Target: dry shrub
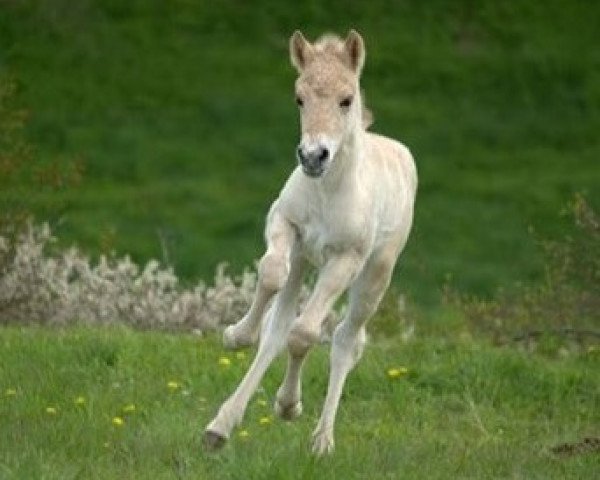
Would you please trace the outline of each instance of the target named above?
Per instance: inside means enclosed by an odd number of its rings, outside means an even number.
[[[29,112],[17,104],[17,83],[7,75],[0,75],[0,228],[4,235],[20,230],[24,227],[32,213],[32,198],[39,194],[45,194],[43,205],[38,204],[36,210],[45,218],[56,218],[65,207],[64,200],[57,193],[79,186],[82,181],[84,166],[81,158],[68,158],[58,157],[42,159],[34,146],[25,135]]]
[[[151,260],[142,269],[127,256],[119,258],[102,256],[95,265],[75,247],[52,255],[49,248],[55,241],[47,224],[35,226],[30,223],[20,233],[0,236],[0,324],[16,323],[25,324],[65,325],[78,322],[94,324],[121,323],[138,328],[198,330],[202,331],[238,321],[247,312],[256,286],[257,277],[255,269],[246,269],[239,277],[227,275],[226,264],[219,264],[212,286],[199,281],[193,288],[183,288],[171,268],[162,268],[157,260]],[[305,303],[310,291],[305,285],[300,295],[299,308]],[[326,322],[330,329],[337,321],[339,315],[333,311]]]
[[[600,217],[581,194],[577,194],[563,212],[571,218],[574,227],[570,233],[557,240],[538,240],[545,257],[545,273],[542,281],[532,285],[518,285],[512,290],[500,289],[493,299],[489,300],[461,295],[447,287],[444,292],[445,301],[461,310],[474,331],[488,335],[500,343],[513,340],[538,343],[541,338],[548,335],[568,338],[570,342],[582,343],[597,342],[600,338],[600,243]]]
[[[0,236],[0,323],[68,324],[73,322],[98,323],[123,323],[142,328],[195,328],[203,330],[238,320],[244,314],[251,299],[256,281],[256,273],[247,270],[237,280],[227,276],[224,263],[219,266],[212,287],[201,283],[190,289],[181,288],[172,268],[161,268],[157,261],[151,260],[142,269],[127,256],[116,258],[104,256],[94,265],[75,247],[55,255],[48,254],[48,246],[55,241],[48,225],[36,226],[29,224],[22,232],[14,236]]]

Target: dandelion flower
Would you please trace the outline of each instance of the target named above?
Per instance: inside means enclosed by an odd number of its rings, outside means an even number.
[[[242,351],[238,351],[240,352],[236,352],[236,357],[238,360],[242,360],[246,359],[246,353]]]
[[[228,367],[231,365],[231,361],[228,357],[222,356],[224,357],[220,357],[218,361],[218,364],[223,367]]]
[[[124,422],[123,418],[116,416],[114,418],[113,416],[112,423],[113,425],[119,427],[123,426]]]
[[[56,408],[52,406],[48,406],[47,408],[46,406],[46,413],[49,415],[55,415],[57,414],[57,410]]]
[[[12,388],[7,388],[5,392],[5,395],[9,397],[16,396],[17,392],[16,389]]]
[[[271,417],[265,416],[264,416],[259,419],[259,424],[264,426],[268,425],[272,423],[272,421]]]
[[[261,398],[262,399],[257,400],[258,405],[262,407],[266,407],[268,404],[266,400]]]
[[[389,368],[387,371],[387,375],[390,379],[394,379],[399,378],[406,375],[408,373],[408,369],[405,367],[396,367],[394,368]]]
[[[86,404],[86,400],[85,397],[81,396],[79,396],[74,399],[74,404],[78,406],[82,406]]]
[[[169,381],[167,384],[168,389],[172,391],[174,391],[180,388],[180,383],[179,383],[175,381]]]
[[[132,413],[136,411],[136,406],[133,404],[127,404],[122,409],[124,413]]]
[[[239,430],[238,436],[243,439],[244,439],[248,438],[250,434],[249,434],[248,430],[244,429],[240,431]]]

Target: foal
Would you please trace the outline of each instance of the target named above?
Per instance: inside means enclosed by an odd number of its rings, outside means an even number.
[[[396,260],[407,240],[411,226],[417,183],[416,169],[410,151],[399,142],[365,131],[371,119],[362,102],[359,80],[365,57],[364,43],[360,35],[352,29],[345,40],[327,34],[312,45],[297,30],[290,39],[291,61],[299,74],[295,87],[300,114],[302,135],[296,154],[299,163],[268,213],[265,233],[267,249],[258,266],[258,286],[253,302],[247,314],[236,324],[224,331],[224,346],[233,349],[246,346],[260,340],[256,357],[242,381],[207,427],[204,436],[205,445],[211,449],[222,446],[235,426],[240,423],[249,400],[272,361],[287,344],[289,355],[285,377],[277,393],[274,408],[278,415],[289,421],[301,414],[301,369],[308,351],[320,338],[322,324],[328,312],[343,292],[349,288],[349,310],[335,330],[332,338],[329,384],[322,414],[313,435],[313,452],[319,455],[332,452],[334,444],[333,428],[336,412],[346,377],[361,356],[366,339],[365,324],[374,313],[389,283]],[[296,317],[296,299],[309,264],[319,269],[315,287],[302,313]]]

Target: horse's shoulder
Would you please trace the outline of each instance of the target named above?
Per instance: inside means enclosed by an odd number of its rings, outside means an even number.
[[[382,135],[370,132],[367,132],[367,141],[370,147],[370,151],[377,157],[373,160],[385,163],[399,164],[400,168],[404,173],[408,180],[416,190],[417,178],[417,174],[416,167],[413,156],[408,147],[398,140]]]
[[[272,210],[276,210],[286,217],[290,221],[295,224],[302,221],[306,216],[306,198],[311,196],[308,195],[306,182],[304,181],[302,172],[297,167],[287,180],[271,208]]]

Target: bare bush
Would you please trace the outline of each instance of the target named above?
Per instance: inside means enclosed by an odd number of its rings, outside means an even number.
[[[494,298],[489,300],[462,295],[447,287],[444,295],[447,303],[452,304],[464,313],[473,330],[491,335],[496,341],[503,343],[508,340],[537,342],[543,336],[549,334],[568,338],[578,343],[596,342],[600,336],[598,328],[600,317],[600,217],[582,195],[576,195],[563,212],[572,219],[573,227],[571,232],[559,239],[538,241],[546,260],[543,281],[530,285],[518,285],[511,290],[502,289],[497,292]]]
[[[98,323],[111,323],[118,322],[144,328],[197,328],[203,330],[238,320],[245,311],[250,301],[256,282],[256,273],[247,270],[237,280],[227,276],[224,263],[219,266],[212,287],[201,283],[190,289],[183,289],[171,268],[161,268],[157,261],[151,260],[142,269],[128,257],[112,258],[103,255],[95,266],[78,250],[73,248],[53,256],[46,253],[48,245],[54,241],[47,224],[42,226],[29,226],[12,241],[9,236],[0,236],[0,322],[63,324],[75,322]]]
[[[95,265],[75,247],[54,255],[48,253],[49,247],[55,240],[48,225],[36,226],[29,224],[21,233],[0,236],[0,324],[13,323],[63,325],[77,322],[94,324],[123,323],[139,328],[205,330],[238,321],[249,308],[256,285],[256,271],[248,268],[236,278],[227,274],[226,263],[218,265],[212,286],[201,282],[190,288],[183,288],[171,268],[162,268],[157,260],[151,260],[142,269],[127,256],[117,258],[102,256]],[[310,290],[304,286],[300,300],[300,306],[306,301]],[[336,323],[338,316],[334,311],[328,319],[329,326]]]
[[[30,142],[25,133],[29,117],[28,110],[18,107],[16,83],[7,75],[0,75],[0,228],[3,232],[22,229],[33,210],[32,193],[45,193],[44,205],[37,205],[34,211],[46,218],[55,218],[64,207],[65,201],[57,193],[76,187],[81,183],[84,169],[83,161],[79,158],[71,158],[55,157],[43,160],[38,153],[36,147]]]

